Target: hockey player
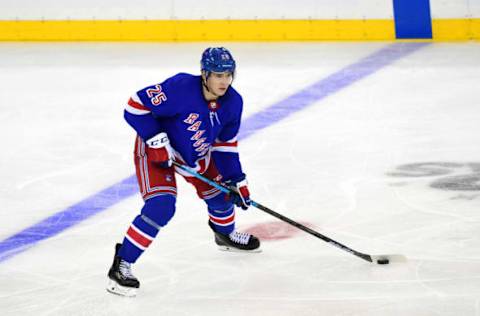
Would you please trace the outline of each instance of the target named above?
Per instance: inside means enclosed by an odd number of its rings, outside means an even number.
[[[231,86],[235,73],[236,63],[227,48],[206,48],[201,57],[201,76],[180,73],[160,83],[144,88],[133,95],[129,100],[124,113],[125,119],[137,133],[134,151],[134,159],[138,181],[144,204],[140,214],[136,216],[127,231],[122,244],[116,244],[113,264],[108,272],[109,280],[107,290],[114,293],[133,297],[140,284],[131,271],[131,267],[152,242],[161,228],[165,226],[175,213],[176,191],[176,183],[175,172],[179,173],[196,188],[198,196],[206,202],[209,219],[208,223],[214,234],[214,240],[219,247],[224,250],[255,252],[259,251],[260,242],[255,236],[235,230],[235,205],[245,210],[250,206],[250,199],[246,178],[240,163],[236,139],[240,124],[243,102],[239,93]],[[172,160],[187,165],[206,177],[236,188],[236,193],[228,195],[209,185],[202,182],[180,169],[172,166]]]

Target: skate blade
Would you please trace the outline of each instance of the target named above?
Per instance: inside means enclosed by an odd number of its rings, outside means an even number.
[[[260,248],[255,249],[251,250],[244,250],[233,247],[226,246],[222,245],[217,245],[219,250],[228,252],[245,253],[258,253],[262,252],[262,249]]]
[[[111,293],[122,296],[129,297],[136,297],[138,288],[132,288],[119,285],[118,283],[113,280],[109,279],[108,286],[107,284],[106,290]]]

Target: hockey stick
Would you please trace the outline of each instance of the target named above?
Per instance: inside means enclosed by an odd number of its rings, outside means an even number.
[[[251,200],[251,205],[283,221],[328,243],[338,248],[356,256],[364,260],[372,263],[383,264],[402,262],[406,262],[406,257],[398,254],[388,255],[371,255],[360,252],[338,242],[293,220],[266,207],[255,201]],[[198,179],[225,193],[230,194],[235,192],[234,188],[229,188],[203,176],[191,168],[177,162],[173,161],[174,165],[192,175]]]

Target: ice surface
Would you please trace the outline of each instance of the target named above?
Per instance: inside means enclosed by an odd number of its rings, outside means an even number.
[[[374,266],[304,233],[296,233],[261,210],[238,211],[237,222],[241,230],[255,229],[264,237],[262,254],[234,254],[217,251],[207,224],[206,211],[190,186],[180,179],[176,216],[133,268],[142,285],[138,297],[129,300],[105,292],[107,270],[111,262],[114,243],[120,240],[142,203],[139,195],[123,198],[101,213],[0,263],[0,315],[234,315],[480,315],[480,43],[432,43],[242,141],[239,147],[255,200],[357,250],[371,254],[400,253],[410,258],[406,264]],[[134,134],[122,119],[123,105],[133,91],[181,71],[197,72],[200,53],[208,44],[114,44],[4,43],[0,45],[0,111],[2,154],[0,158],[0,235],[1,241],[133,174],[132,154]],[[391,44],[387,43],[332,43],[236,44],[222,43],[230,48],[238,61],[238,75],[234,83],[245,99],[245,118]]]

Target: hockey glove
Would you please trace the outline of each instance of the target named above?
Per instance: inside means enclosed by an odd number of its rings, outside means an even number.
[[[167,134],[162,132],[149,139],[145,143],[148,145],[147,154],[150,160],[157,163],[162,168],[168,168],[172,166],[173,151],[170,144]]]
[[[226,181],[225,184],[233,191],[229,196],[233,203],[244,210],[247,210],[251,203],[249,190],[248,189],[248,184],[244,174],[242,176],[236,179]]]

